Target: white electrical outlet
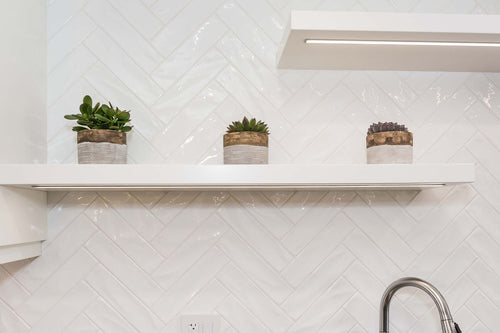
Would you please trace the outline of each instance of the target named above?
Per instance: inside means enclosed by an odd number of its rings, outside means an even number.
[[[220,333],[220,315],[181,315],[181,333]]]
[[[200,332],[202,331],[201,326],[201,324],[197,322],[192,322],[187,323],[186,328],[186,332]]]

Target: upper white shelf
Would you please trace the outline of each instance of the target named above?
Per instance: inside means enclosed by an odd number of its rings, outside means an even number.
[[[0,186],[12,186],[36,189],[45,191],[56,190],[64,191],[71,190],[149,190],[154,189],[183,190],[190,189],[194,190],[299,189],[414,189],[474,182],[474,164],[429,164],[315,165],[146,165],[83,165],[69,164],[53,165],[5,164],[0,166]]]
[[[401,70],[478,72],[500,72],[500,15],[415,14],[397,13],[302,11],[292,11],[290,21],[285,33],[278,58],[278,68],[293,69]]]

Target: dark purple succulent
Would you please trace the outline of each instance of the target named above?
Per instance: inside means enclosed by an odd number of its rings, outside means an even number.
[[[408,129],[404,126],[406,125],[402,125],[392,122],[387,122],[381,123],[383,122],[379,122],[377,123],[373,123],[369,128],[367,132],[367,136],[374,133],[392,131],[403,131],[408,132]]]

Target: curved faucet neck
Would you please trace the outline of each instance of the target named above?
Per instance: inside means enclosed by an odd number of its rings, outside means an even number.
[[[388,333],[389,327],[389,309],[392,298],[398,290],[404,287],[415,287],[420,289],[427,293],[432,298],[438,309],[441,321],[442,331],[444,333],[456,333],[454,323],[448,306],[442,294],[431,284],[418,278],[410,277],[406,277],[398,280],[392,283],[385,291],[381,301],[380,310],[380,333]]]

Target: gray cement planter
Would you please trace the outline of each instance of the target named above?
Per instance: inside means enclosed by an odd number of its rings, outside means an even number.
[[[232,132],[224,135],[224,164],[268,164],[268,134],[256,132]]]
[[[411,164],[413,161],[413,136],[411,132],[399,131],[389,131],[385,132],[379,132],[368,135],[366,139],[367,149],[367,164]]]
[[[79,164],[127,164],[127,156],[126,133],[112,130],[91,129],[93,130],[82,130],[77,133],[78,153],[78,160]]]

